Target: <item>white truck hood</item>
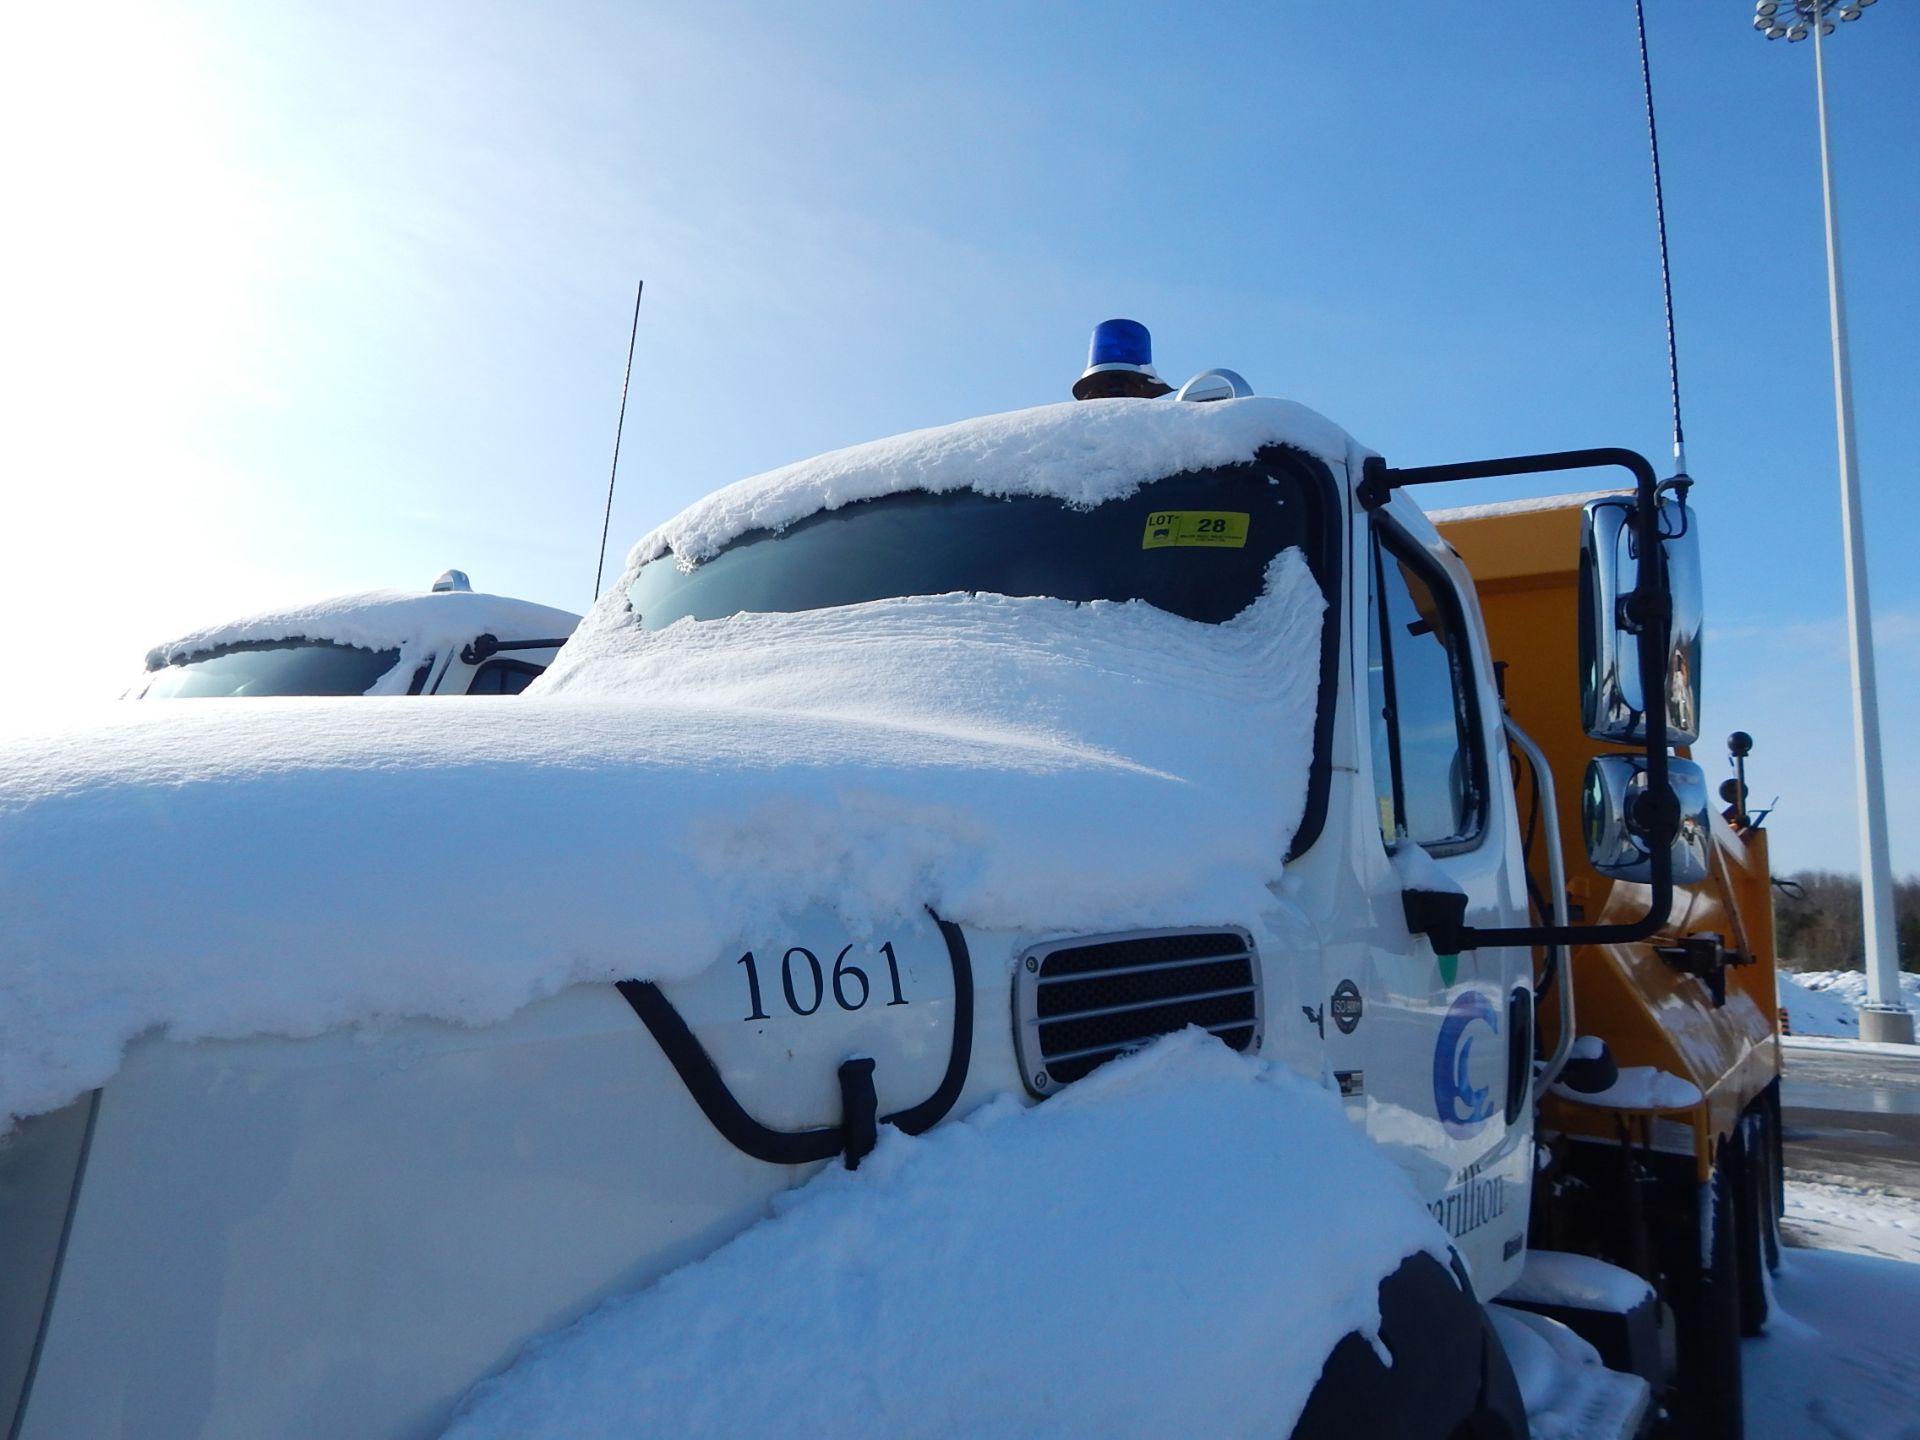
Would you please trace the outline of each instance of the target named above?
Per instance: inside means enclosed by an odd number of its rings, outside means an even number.
[[[53,733],[13,735],[0,751],[0,1118],[50,1109],[108,1079],[129,1039],[155,1029],[182,1039],[290,1034],[408,1015],[484,1024],[571,983],[633,977],[671,980],[728,958],[733,939],[810,905],[836,908],[854,932],[927,905],[971,928],[1053,932],[1254,920],[1305,806],[1318,686],[1322,597],[1297,551],[1276,558],[1262,599],[1227,625],[1201,625],[1143,605],[949,596],[641,630],[600,617],[570,673],[516,701],[278,700],[114,707]]]

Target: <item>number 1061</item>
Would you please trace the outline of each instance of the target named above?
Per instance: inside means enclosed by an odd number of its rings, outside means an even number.
[[[837,955],[829,973],[817,955],[803,946],[788,947],[780,964],[780,984],[788,1010],[796,1016],[810,1016],[819,1011],[829,992],[839,1009],[850,1012],[863,1009],[875,990],[866,971],[847,960],[854,946],[850,942]],[[745,968],[751,1009],[744,1022],[767,1020],[758,961],[750,949],[736,963]],[[878,948],[885,961],[892,998],[884,1002],[889,1006],[909,1004],[902,992],[897,956],[890,940]]]

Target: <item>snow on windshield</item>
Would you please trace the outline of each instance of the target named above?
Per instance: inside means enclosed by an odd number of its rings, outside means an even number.
[[[111,1077],[128,1040],[154,1029],[182,1039],[306,1033],[407,1015],[484,1025],[571,983],[684,976],[739,953],[727,947],[815,904],[835,908],[856,935],[927,905],[967,927],[1061,933],[1235,921],[1258,929],[1306,799],[1320,672],[1322,594],[1298,550],[1275,558],[1264,597],[1225,625],[1199,625],[1144,604],[948,595],[834,609],[582,634],[548,686],[516,702],[268,699],[106,707],[89,722],[0,743],[0,927],[8,946],[0,994],[0,1117],[49,1110]]]
[[[1050,405],[927,429],[840,450],[738,482],[705,498],[641,540],[630,554],[627,572],[610,594],[621,595],[641,564],[670,550],[684,562],[699,562],[749,530],[780,529],[818,511],[908,490],[942,493],[963,488],[998,496],[1037,495],[1088,508],[1129,494],[1145,482],[1187,471],[1248,462],[1266,445],[1285,444],[1338,467],[1359,453],[1343,430],[1305,406],[1270,397],[1203,403],[1162,400],[1108,400]]]
[[[1239,1056],[1191,1030],[1107,1066],[1033,1110],[1006,1096],[916,1140],[889,1129],[856,1173],[830,1167],[777,1203],[776,1215],[705,1258],[533,1345],[508,1372],[477,1387],[446,1440],[594,1440],[641,1435],[798,1435],[860,1437],[1282,1436],[1294,1426],[1330,1349],[1349,1332],[1377,1332],[1377,1282],[1419,1250],[1445,1259],[1445,1242],[1399,1170],[1350,1123],[1336,1098],[1283,1068]]]
[[[149,650],[145,663],[148,671],[232,645],[301,638],[379,651],[399,649],[399,659],[368,694],[405,694],[415,666],[450,644],[465,644],[483,632],[504,639],[565,639],[581,618],[569,612],[508,597],[468,592],[424,593],[395,590],[380,590],[319,600],[306,605],[265,612],[194,631]]]

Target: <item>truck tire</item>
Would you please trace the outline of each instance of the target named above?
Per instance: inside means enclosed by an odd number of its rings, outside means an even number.
[[[1744,1440],[1741,1350],[1741,1293],[1736,1162],[1731,1146],[1724,1148],[1702,1202],[1712,1205],[1710,1254],[1704,1267],[1696,1260],[1692,1274],[1674,1277],[1678,1359],[1673,1411],[1679,1424],[1675,1433],[1693,1440]]]
[[[1504,1350],[1480,1303],[1458,1275],[1424,1252],[1412,1257],[1380,1284],[1381,1341],[1394,1359],[1391,1368],[1383,1364],[1370,1341],[1356,1333],[1346,1336],[1330,1354],[1302,1415],[1291,1432],[1292,1440],[1350,1440],[1359,1436],[1398,1440],[1528,1440],[1524,1404]]]
[[[1740,1306],[1741,1335],[1751,1337],[1764,1333],[1770,1307],[1767,1276],[1777,1267],[1779,1242],[1772,1160],[1773,1152],[1765,1108],[1754,1108],[1742,1120],[1738,1130],[1739,1146],[1733,1161]]]
[[[1778,1274],[1781,1262],[1781,1243],[1780,1225],[1785,1208],[1783,1134],[1779,1108],[1779,1083],[1776,1079],[1756,1103],[1766,1167],[1764,1185],[1761,1191],[1762,1239],[1766,1266],[1769,1274]]]
[[[1777,1272],[1781,1258],[1777,1235],[1778,1221],[1784,1218],[1786,1207],[1785,1183],[1784,1124],[1781,1112],[1780,1081],[1776,1078],[1767,1091],[1767,1109],[1770,1119],[1770,1134],[1774,1189],[1774,1213],[1776,1217],[1776,1242],[1772,1259],[1773,1269]]]

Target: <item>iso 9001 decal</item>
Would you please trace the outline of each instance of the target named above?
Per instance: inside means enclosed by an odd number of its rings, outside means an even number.
[[[1363,997],[1357,985],[1350,979],[1342,979],[1334,989],[1329,1006],[1329,1013],[1339,1031],[1343,1034],[1351,1034],[1357,1029],[1363,1016]]]

